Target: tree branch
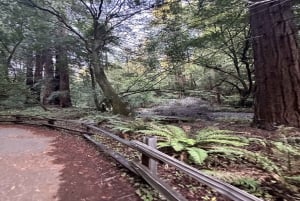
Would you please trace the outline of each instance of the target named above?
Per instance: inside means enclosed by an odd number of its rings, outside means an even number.
[[[42,7],[33,1],[31,0],[19,0],[18,2],[26,6],[32,7],[48,13],[56,17],[65,27],[67,29],[76,35],[79,39],[83,41],[85,45],[87,50],[90,52],[91,52],[90,47],[89,49],[88,41],[77,31],[69,24],[66,22],[65,17],[60,14],[55,8],[51,7],[50,7],[51,9],[46,8]]]

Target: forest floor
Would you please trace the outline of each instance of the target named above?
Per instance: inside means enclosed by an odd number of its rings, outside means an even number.
[[[268,131],[250,127],[253,115],[250,109],[246,109],[223,107],[212,105],[201,99],[188,97],[183,99],[167,100],[165,104],[156,105],[149,108],[141,108],[137,110],[135,118],[126,118],[104,113],[95,113],[89,109],[84,110],[75,108],[62,110],[54,108],[50,108],[51,112],[45,112],[44,116],[49,116],[68,119],[78,119],[92,123],[113,131],[116,134],[129,140],[141,140],[141,133],[135,133],[134,130],[149,123],[157,123],[165,125],[170,124],[180,127],[193,138],[199,130],[210,127],[231,131],[233,135],[246,138],[251,139],[249,145],[242,147],[246,151],[253,153],[256,159],[251,161],[246,156],[234,157],[230,157],[219,155],[211,155],[205,163],[201,165],[194,164],[186,158],[185,162],[220,179],[232,184],[253,194],[267,201],[300,201],[300,169],[299,145],[300,133],[300,129],[278,126],[278,130]],[[209,201],[223,201],[228,199],[221,196],[206,186],[192,180],[171,167],[159,163],[159,176],[160,176],[191,201],[196,201],[200,200]],[[139,186],[136,192],[145,200],[163,200],[154,193],[153,195],[153,189],[146,187],[141,182],[134,179],[135,184]],[[131,159],[139,156],[127,149],[109,140],[106,143],[121,153],[126,155]],[[179,153],[169,149],[160,149],[164,152],[180,159]],[[38,112],[34,110],[32,111],[18,111],[23,114],[33,115]],[[127,130],[122,130],[121,126],[125,126]],[[275,144],[284,146],[276,148]],[[16,111],[9,111],[12,113],[19,113]],[[290,144],[290,140],[294,140]],[[272,161],[270,164],[268,160]]]
[[[10,125],[0,125],[0,132],[0,200],[3,201],[85,201],[123,201],[128,200],[137,201],[142,200],[135,194],[135,189],[124,172],[109,159],[99,152],[92,146],[87,143],[81,138],[72,135],[64,134],[44,129],[34,127]]]

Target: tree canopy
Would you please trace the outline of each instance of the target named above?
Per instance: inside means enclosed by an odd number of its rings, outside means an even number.
[[[63,1],[31,0],[1,1],[0,34],[0,72],[1,100],[6,104],[19,89],[23,95],[22,104],[58,105],[62,107],[69,107],[73,104],[91,106],[99,110],[111,108],[114,113],[127,115],[133,112],[135,107],[145,106],[154,102],[157,97],[170,96],[199,96],[214,104],[225,104],[237,107],[250,107],[254,105],[255,118],[254,124],[270,129],[272,125],[285,124],[299,127],[299,96],[297,88],[299,64],[299,13],[300,7],[297,1],[255,1],[219,0],[215,1],[205,0],[171,0],[159,1],[127,0],[95,1],[73,0]],[[267,19],[269,12],[282,13],[283,17],[273,14]],[[287,82],[291,83],[290,88],[285,88]],[[266,106],[270,106],[270,110],[263,110]],[[268,33],[271,29],[275,34]],[[272,118],[266,118],[271,113]],[[276,90],[272,86],[279,86]]]

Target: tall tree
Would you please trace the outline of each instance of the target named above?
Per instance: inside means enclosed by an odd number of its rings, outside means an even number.
[[[300,127],[300,62],[299,41],[297,37],[297,30],[294,21],[294,16],[292,10],[292,0],[270,0],[266,1],[254,0],[250,8],[251,22],[250,20],[253,43],[256,87],[255,98],[255,107],[254,124],[261,128],[270,129],[277,125],[284,125]]]
[[[119,0],[106,1],[102,0],[92,1],[77,0],[71,1],[65,1],[63,5],[55,2],[48,2],[44,4],[33,0],[20,0],[20,2],[34,8],[44,11],[53,15],[64,25],[64,27],[77,37],[83,43],[88,55],[88,59],[91,63],[92,69],[95,75],[95,79],[102,91],[104,96],[112,103],[114,113],[125,114],[129,114],[129,110],[126,103],[119,97],[117,92],[107,78],[102,60],[104,59],[104,53],[107,46],[115,41],[115,37],[113,35],[113,31],[114,31],[127,20],[136,14],[141,12],[141,8],[143,10],[146,3],[148,8],[152,7],[151,1]],[[60,10],[63,7],[69,11],[68,15],[64,16]]]
[[[43,72],[44,72],[41,90],[40,100],[41,104],[45,105],[49,104],[49,98],[54,91],[54,88],[52,82],[54,75],[54,66],[52,58],[53,57],[51,49],[46,49],[42,51],[42,55],[41,59],[43,64],[42,69],[43,67]]]
[[[0,16],[0,25],[1,23],[0,32],[0,76],[9,82],[9,71],[14,70],[11,63],[16,52],[18,48],[22,42],[24,38],[24,28],[27,21],[20,13],[20,7],[9,4],[7,1],[0,2]]]

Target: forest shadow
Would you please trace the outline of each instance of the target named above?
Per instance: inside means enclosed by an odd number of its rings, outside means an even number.
[[[55,158],[52,162],[56,164],[64,166],[60,173],[60,185],[55,199],[61,201],[82,201],[80,200],[89,201],[97,201],[101,200],[105,201],[122,200],[128,200],[137,201],[141,199],[135,194],[135,190],[127,180],[129,179],[121,176],[122,172],[108,157],[103,156],[103,154],[99,152],[91,145],[81,138],[69,135],[59,135],[52,143],[53,149],[47,154]]]

